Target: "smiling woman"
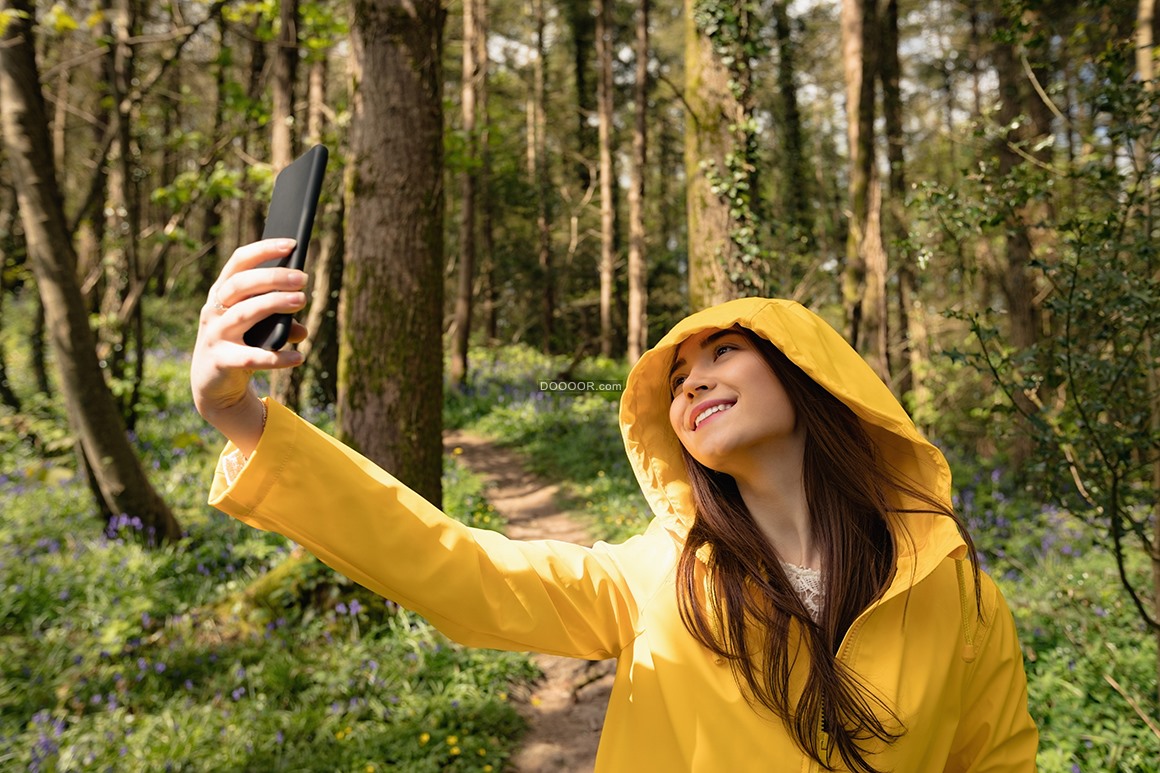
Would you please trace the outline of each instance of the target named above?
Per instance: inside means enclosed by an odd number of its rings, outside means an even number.
[[[1033,771],[1038,733],[1027,712],[1025,678],[1013,621],[997,588],[976,566],[972,544],[949,505],[950,472],[942,455],[921,436],[887,388],[832,328],[795,302],[747,298],[709,309],[683,320],[635,365],[625,386],[619,417],[628,456],[655,517],[646,532],[621,544],[586,547],[548,540],[522,542],[457,523],[366,459],[269,400],[263,410],[232,411],[214,395],[235,394],[247,377],[221,344],[235,335],[229,325],[205,325],[192,363],[199,408],[231,438],[210,495],[212,504],[250,525],[282,532],[361,584],[425,616],[448,636],[469,645],[618,661],[596,765],[598,771],[886,771]]]

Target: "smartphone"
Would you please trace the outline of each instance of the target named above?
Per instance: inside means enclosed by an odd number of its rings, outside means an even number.
[[[263,263],[263,267],[281,266],[302,270],[305,264],[311,233],[328,158],[328,149],[322,145],[315,145],[277,175],[262,237],[263,239],[287,237],[296,239],[296,246],[288,256]],[[247,345],[275,351],[287,343],[293,318],[288,314],[274,314],[257,323],[244,334],[243,339]]]

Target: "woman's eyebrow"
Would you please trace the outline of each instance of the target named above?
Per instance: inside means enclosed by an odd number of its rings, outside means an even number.
[[[699,346],[703,350],[722,338],[731,335],[741,335],[737,330],[731,329],[724,329],[711,334],[701,341]],[[678,358],[673,364],[669,372],[669,378],[682,366],[686,364],[684,358]]]

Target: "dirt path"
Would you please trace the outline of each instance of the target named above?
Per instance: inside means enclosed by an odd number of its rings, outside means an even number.
[[[516,696],[521,714],[528,720],[529,728],[520,751],[512,758],[512,769],[521,773],[586,773],[593,770],[598,742],[613,678],[615,661],[588,661],[536,654],[535,660],[546,676],[525,695]],[[517,539],[556,539],[585,544],[593,542],[583,527],[560,511],[555,501],[558,486],[547,484],[525,470],[517,454],[493,445],[487,440],[461,432],[445,434],[444,445],[446,450],[462,449],[460,457],[468,468],[485,477],[490,483],[488,499],[508,522],[507,535]]]

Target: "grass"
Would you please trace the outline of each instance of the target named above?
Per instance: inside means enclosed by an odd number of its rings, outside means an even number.
[[[245,527],[204,504],[220,438],[191,410],[186,383],[189,342],[177,320],[149,350],[149,394],[133,440],[154,482],[188,533],[179,543],[155,551],[141,547],[133,517],[119,518],[107,531],[95,516],[87,487],[75,473],[62,417],[52,400],[39,400],[20,418],[6,413],[0,427],[0,582],[6,590],[0,597],[0,769],[37,771],[168,770],[501,771],[519,740],[524,723],[507,697],[512,687],[537,675],[527,655],[467,649],[454,645],[420,618],[357,586],[313,560],[302,560],[288,539]],[[448,457],[444,472],[445,509],[455,517],[480,528],[503,528],[502,519],[486,501],[481,480]],[[14,376],[26,378],[16,332],[3,331]],[[31,423],[43,443],[35,448],[17,437]],[[31,385],[17,379],[18,392],[31,395]],[[310,417],[324,426],[329,418],[322,414]]]

